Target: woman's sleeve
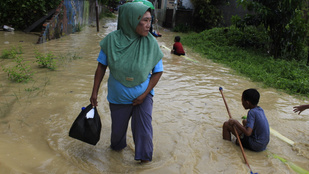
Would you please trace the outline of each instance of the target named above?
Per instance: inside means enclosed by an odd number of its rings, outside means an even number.
[[[101,63],[102,64],[107,66],[108,65],[107,60],[106,54],[101,50],[97,59],[97,61]]]
[[[162,72],[164,69],[163,68],[163,64],[162,59],[156,64],[157,65],[153,68],[152,73]]]

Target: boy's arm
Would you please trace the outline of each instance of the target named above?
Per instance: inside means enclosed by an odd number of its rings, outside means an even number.
[[[309,105],[298,105],[300,106],[296,106],[292,107],[295,108],[293,110],[295,113],[298,112],[298,115],[303,111],[309,108]]]
[[[173,44],[173,48],[171,49],[171,53],[174,53],[175,49],[175,44]]]
[[[252,128],[243,126],[241,123],[234,119],[230,119],[229,122],[232,127],[234,124],[237,128],[238,129],[246,135],[246,136],[250,136],[252,133]]]

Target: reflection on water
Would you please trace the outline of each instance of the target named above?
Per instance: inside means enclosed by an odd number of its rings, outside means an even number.
[[[261,94],[260,106],[264,109],[271,127],[295,142],[294,148],[272,135],[267,151],[258,153],[245,150],[246,155],[253,172],[264,173],[293,173],[294,171],[287,165],[269,155],[274,153],[309,171],[309,111],[304,111],[301,115],[293,114],[292,106],[308,103],[273,89],[263,88],[257,83],[252,83],[249,79],[235,75],[230,69],[202,58],[188,49],[186,51],[188,57],[200,63],[195,63],[179,56],[171,55],[169,50],[162,48],[164,55],[164,73],[155,90],[153,117],[154,141],[154,153],[153,162],[145,165],[140,164],[134,160],[134,145],[129,127],[128,134],[128,147],[120,152],[112,151],[109,147],[110,133],[110,121],[108,104],[106,100],[107,92],[106,84],[107,76],[103,81],[100,91],[98,110],[102,121],[101,139],[95,147],[68,137],[68,131],[72,123],[82,107],[88,105],[93,83],[94,73],[97,63],[96,58],[100,49],[99,44],[100,40],[110,32],[116,29],[116,19],[110,19],[101,24],[100,32],[96,33],[96,27],[86,27],[84,31],[39,45],[35,44],[38,36],[26,34],[19,32],[0,32],[0,52],[13,46],[21,45],[24,51],[22,55],[34,72],[34,79],[27,83],[11,83],[1,68],[0,73],[0,173],[160,173],[250,173],[245,164],[239,147],[222,139],[222,123],[229,118],[218,88],[222,86],[224,90],[224,94],[233,117],[239,119],[248,112],[243,109],[240,100],[241,94],[244,89],[253,87],[258,89]],[[51,52],[60,57],[81,57],[81,59],[66,59],[58,62],[58,67],[56,71],[40,68],[34,63],[35,59],[34,54],[35,50],[46,53]],[[171,48],[176,34],[159,27],[159,31],[163,36],[157,39],[159,44]],[[5,67],[13,66],[12,60],[6,59],[0,59],[1,65]]]

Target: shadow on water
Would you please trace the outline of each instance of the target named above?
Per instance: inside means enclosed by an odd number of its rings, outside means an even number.
[[[185,48],[188,57],[198,62],[191,61],[179,56],[171,55],[169,50],[161,47],[164,54],[164,73],[155,90],[153,117],[154,140],[154,154],[152,163],[142,165],[134,160],[134,146],[130,127],[127,132],[128,147],[120,152],[114,152],[109,148],[110,134],[110,121],[108,104],[106,100],[107,92],[106,84],[108,73],[104,79],[100,90],[98,111],[101,116],[102,124],[101,139],[95,147],[68,137],[68,131],[72,123],[82,107],[88,105],[93,83],[94,73],[97,63],[96,59],[100,50],[99,43],[108,33],[116,29],[116,19],[109,19],[101,24],[100,32],[96,33],[96,27],[85,27],[82,32],[71,35],[39,45],[34,44],[37,40],[37,36],[16,32],[0,32],[1,45],[0,50],[9,49],[13,46],[21,45],[24,51],[22,55],[29,65],[34,73],[33,79],[26,83],[14,83],[9,81],[6,74],[1,66],[0,74],[1,81],[0,88],[0,173],[160,173],[250,173],[245,164],[239,147],[230,142],[222,140],[222,123],[228,119],[226,110],[218,88],[222,86],[233,118],[240,120],[241,116],[246,115],[247,111],[243,109],[240,99],[243,90],[249,88],[257,88],[261,94],[260,106],[264,109],[272,128],[296,142],[296,146],[292,147],[272,135],[268,148],[269,151],[291,161],[309,171],[309,123],[308,110],[299,115],[292,113],[292,107],[300,104],[309,103],[269,88],[264,88],[246,78],[235,75],[233,71],[221,65],[212,62]],[[294,173],[291,168],[277,159],[270,157],[268,151],[257,153],[245,150],[246,155],[253,172],[264,173]],[[35,61],[35,50],[45,53],[51,52],[56,55],[58,60],[55,72],[45,68],[39,68]],[[163,37],[157,38],[159,45],[171,48],[174,40],[175,33],[163,28],[158,28]],[[9,68],[14,63],[9,59],[1,59],[1,65]]]

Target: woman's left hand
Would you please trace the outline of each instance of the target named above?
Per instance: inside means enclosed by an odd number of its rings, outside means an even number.
[[[135,99],[133,101],[133,106],[139,105],[139,104],[143,103],[143,102],[146,97],[150,92],[156,85],[160,78],[163,72],[156,72],[158,73],[153,73],[150,79],[149,85],[148,86],[144,93]]]
[[[144,94],[141,95],[135,99],[133,101],[133,106],[139,105],[139,104],[143,103],[143,102],[145,98]]]

